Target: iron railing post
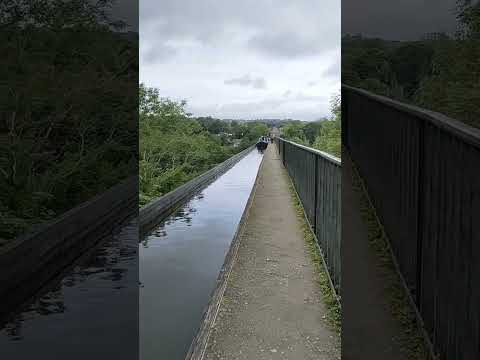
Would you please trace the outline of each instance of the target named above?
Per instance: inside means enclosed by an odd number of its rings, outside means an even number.
[[[314,213],[313,230],[316,235],[317,232],[317,211],[318,191],[318,159],[318,155],[315,155],[314,172]]]
[[[421,297],[422,279],[423,233],[424,192],[424,174],[423,172],[424,168],[425,146],[425,122],[421,120],[419,127],[418,138],[418,149],[417,192],[417,239],[416,270],[415,298],[418,307],[420,308]]]

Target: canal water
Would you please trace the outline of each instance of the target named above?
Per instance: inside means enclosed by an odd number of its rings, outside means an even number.
[[[0,359],[5,360],[58,359],[80,360],[113,359],[131,360],[138,358],[138,312],[133,309],[138,309],[138,227],[135,220],[116,230],[114,235],[105,239],[96,247],[86,254],[49,285],[37,299],[13,316],[9,323],[4,324],[0,332]]]
[[[233,167],[203,190],[177,211],[160,224],[149,234],[142,239],[139,248],[140,270],[140,360],[183,360],[200,324],[203,311],[206,306],[244,210],[255,181],[262,155],[255,150],[249,153]]]
[[[89,360],[104,359],[129,360],[138,359],[140,334],[140,359],[170,360],[183,359],[199,325],[203,309],[206,305],[253,186],[262,155],[253,150],[222,176],[209,185],[139,242],[137,220],[132,221],[120,227],[116,232],[80,258],[53,281],[32,301],[12,316],[8,323],[0,325],[0,360],[50,359]]]

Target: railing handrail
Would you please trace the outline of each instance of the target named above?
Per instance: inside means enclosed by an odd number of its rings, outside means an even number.
[[[113,230],[130,218],[137,216],[138,202],[138,176],[134,175],[124,180],[118,184],[69,210],[56,218],[23,235],[18,236],[7,245],[0,247],[0,297],[2,301],[2,307],[0,311],[0,322],[3,322],[8,314],[39,291],[83,253],[111,234]]]
[[[341,159],[323,151],[322,151],[302,145],[285,139],[280,137],[277,138],[280,140],[289,143],[302,149],[320,156],[333,163],[336,165],[341,166]]]
[[[340,86],[344,89],[363,96],[367,98],[406,113],[427,121],[439,128],[445,130],[459,138],[480,149],[480,129],[475,128],[460,121],[449,117],[443,114],[399,101],[383,96],[372,93],[366,90],[343,84]]]
[[[342,84],[342,127],[343,144],[363,180],[363,186],[385,231],[387,245],[392,253],[393,262],[423,333],[432,358],[452,358],[459,354],[458,349],[465,349],[465,353],[479,359],[478,322],[476,318],[463,316],[477,309],[472,299],[477,295],[470,284],[478,282],[479,274],[475,269],[476,253],[471,246],[478,241],[478,233],[475,228],[480,198],[477,180],[480,151],[480,130],[441,114],[374,94],[367,91]],[[451,298],[449,291],[453,280],[458,285],[457,294]],[[448,322],[441,319],[442,313],[449,313]],[[444,271],[438,264],[448,264],[448,271]],[[458,282],[458,274],[462,275]]]

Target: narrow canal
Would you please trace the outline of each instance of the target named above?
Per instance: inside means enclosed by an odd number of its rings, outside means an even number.
[[[136,219],[118,228],[113,235],[104,239],[53,280],[31,301],[11,316],[9,321],[0,325],[0,359],[28,360],[33,359],[63,358],[72,360],[103,359],[131,360],[138,357],[140,332],[140,360],[159,359],[183,359],[199,325],[203,310],[206,305],[253,186],[262,155],[253,150],[228,171],[201,191],[139,242]]]
[[[187,203],[160,224],[149,234],[143,238],[139,246],[140,274],[140,360],[183,360],[200,324],[202,313],[206,306],[249,197],[263,156],[255,150],[248,154],[233,167],[196,195]]]
[[[36,299],[15,314],[7,324],[3,324],[0,333],[0,360],[57,359],[81,360],[90,359],[117,359],[127,360],[136,359],[138,355],[138,312],[131,309],[138,309],[138,227],[135,220],[117,229],[114,235],[104,239],[94,248],[80,258],[56,280],[52,281]]]

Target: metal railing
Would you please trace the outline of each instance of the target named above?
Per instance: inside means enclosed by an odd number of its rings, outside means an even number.
[[[275,142],[282,161],[292,181],[304,208],[306,216],[315,235],[325,261],[333,287],[334,287],[338,296],[340,293],[341,271],[340,242],[341,238],[341,161],[332,155],[279,138],[275,138]]]
[[[370,197],[388,236],[391,247],[402,275],[435,351],[443,359],[480,359],[480,131],[437,113],[402,103],[361,90],[343,85],[342,90],[342,141],[364,180]]]

